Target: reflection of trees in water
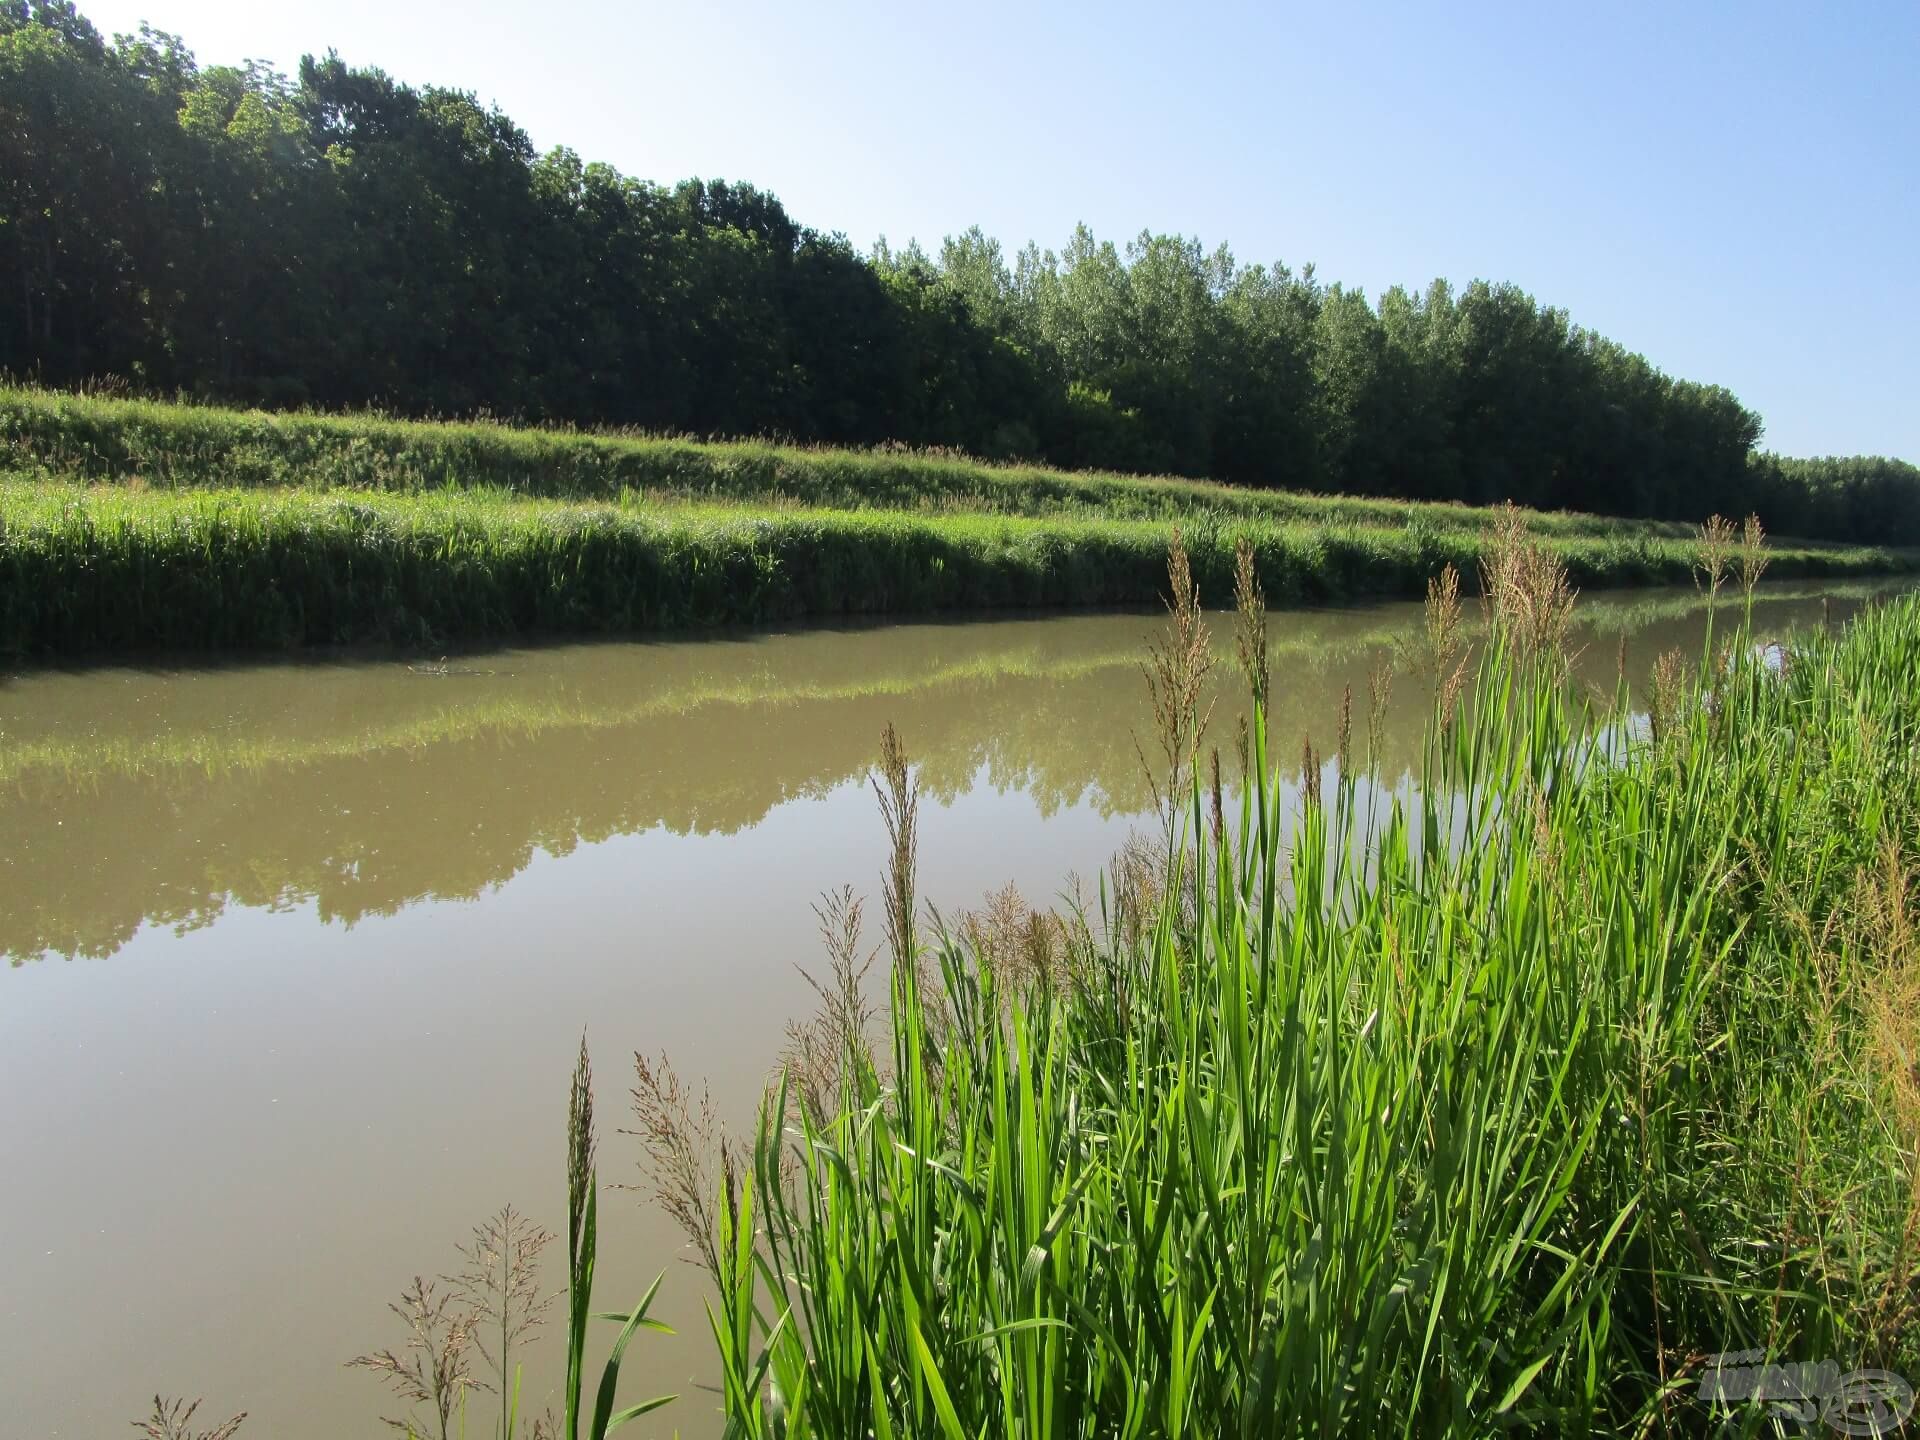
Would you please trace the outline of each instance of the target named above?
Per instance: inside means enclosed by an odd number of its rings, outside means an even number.
[[[0,912],[0,946],[12,954],[112,952],[145,920],[188,926],[207,923],[228,903],[277,906],[313,899],[325,919],[350,922],[423,899],[473,896],[519,872],[538,848],[562,855],[579,844],[660,827],[674,833],[725,834],[750,826],[787,801],[818,795],[867,773],[880,727],[890,719],[911,739],[930,799],[951,799],[983,773],[993,784],[1030,791],[1048,813],[1086,797],[1108,809],[1129,807],[1133,764],[1122,703],[1088,705],[1084,682],[1001,680],[980,688],[943,687],[896,697],[757,706],[718,705],[679,715],[531,740],[492,737],[198,777],[101,776],[81,790],[32,784],[0,809],[11,874]],[[1092,690],[1131,689],[1124,667],[1098,676]]]
[[[110,733],[108,716],[85,744],[52,738],[35,764],[7,761],[11,792],[0,804],[0,849],[9,859],[0,907],[0,948],[11,956],[112,954],[145,921],[190,928],[210,923],[229,903],[268,907],[314,902],[324,920],[350,922],[428,899],[470,898],[513,877],[539,849],[563,855],[578,845],[661,827],[671,833],[734,834],[793,799],[819,796],[868,772],[881,726],[894,722],[917,759],[928,798],[947,801],[982,783],[1027,794],[1044,817],[1083,802],[1105,815],[1143,812],[1150,804],[1134,737],[1148,722],[1132,644],[1150,618],[1085,617],[1030,627],[977,625],[790,637],[798,644],[612,649],[582,676],[580,651],[570,657],[566,689],[549,680],[538,698],[435,685],[386,666],[297,677],[329,703],[293,706],[302,726],[274,735],[206,731],[154,741]],[[1395,606],[1375,613],[1275,616],[1273,753],[1294,756],[1303,731],[1330,750],[1342,688],[1353,686],[1356,745],[1364,744],[1368,672],[1391,661],[1416,612]],[[1693,598],[1665,596],[1632,605],[1588,605],[1584,670],[1597,684],[1612,686],[1616,633],[1631,633],[1630,679],[1664,649],[1699,647],[1704,612]],[[1411,764],[1430,699],[1419,676],[1399,671],[1384,728],[1389,773]],[[1230,756],[1243,690],[1225,663],[1209,741]],[[1759,622],[1776,627],[1820,617],[1819,599],[1766,601]]]

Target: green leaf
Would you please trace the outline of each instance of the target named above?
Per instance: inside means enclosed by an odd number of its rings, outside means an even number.
[[[1494,1413],[1503,1414],[1510,1410],[1533,1381],[1553,1357],[1549,1354],[1535,1361],[1520,1373],[1495,1409]]]
[[[908,1333],[943,1430],[948,1440],[967,1440],[966,1434],[960,1423],[949,1393],[917,1323],[909,1326]]]

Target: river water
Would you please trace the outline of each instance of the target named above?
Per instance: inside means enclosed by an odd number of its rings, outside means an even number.
[[[350,1357],[405,1340],[387,1305],[413,1276],[453,1271],[471,1227],[505,1202],[564,1232],[563,1124],[568,1074],[584,1027],[597,1061],[603,1194],[598,1309],[627,1305],[664,1269],[656,1313],[681,1331],[636,1341],[622,1400],[675,1389],[682,1399],[634,1427],[639,1434],[717,1435],[702,1282],[677,1231],[636,1192],[638,1142],[621,1134],[634,1052],[666,1053],[736,1130],[749,1123],[790,1021],[812,1008],[797,966],[819,961],[811,904],[844,882],[869,895],[874,943],[885,837],[867,781],[882,726],[895,724],[920,770],[921,896],[952,915],[1011,882],[1032,902],[1053,902],[1072,873],[1094,878],[1151,805],[1136,743],[1153,752],[1140,660],[1159,618],[1135,613],[915,624],[504,651],[425,664],[370,659],[34,670],[0,676],[0,1077],[8,1102],[0,1139],[0,1430],[25,1437],[119,1435],[155,1392],[207,1397],[199,1420],[250,1410],[242,1435],[324,1440],[382,1433],[377,1417],[403,1413]],[[1364,737],[1371,674],[1394,672],[1382,728],[1389,773],[1414,757],[1431,690],[1403,659],[1421,611],[1399,605],[1272,615],[1275,748],[1296,755],[1302,732],[1331,752],[1344,691]],[[1706,610],[1693,592],[1654,591],[1582,601],[1577,671],[1596,691],[1643,679],[1660,652],[1700,653]],[[1853,584],[1765,587],[1755,627],[1770,636],[1847,618],[1877,590]],[[1231,616],[1218,616],[1214,739],[1229,753],[1243,694],[1232,673]],[[524,1410],[558,1403],[557,1317],[528,1353]],[[469,1434],[491,1434],[490,1399],[476,1396]],[[558,1245],[543,1279],[563,1283]]]

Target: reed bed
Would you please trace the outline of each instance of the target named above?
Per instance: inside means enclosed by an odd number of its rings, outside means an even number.
[[[424,646],[544,634],[607,634],[850,615],[1151,603],[1162,590],[1164,527],[1146,520],[653,503],[541,501],[456,489],[412,492],[146,488],[17,476],[0,479],[0,654],[66,655],[105,650],[284,648],[362,641]],[[1418,594],[1438,567],[1472,568],[1485,546],[1485,531],[1424,527],[1276,523],[1201,515],[1183,523],[1196,581],[1210,595],[1230,593],[1238,543],[1254,546],[1265,591],[1279,604]],[[1552,552],[1582,587],[1686,581],[1700,558],[1694,540],[1551,538]],[[1884,550],[1788,547],[1773,550],[1773,576],[1870,574],[1905,568],[1910,557]]]
[[[848,1025],[843,986],[823,985],[833,1055],[783,1070],[741,1168],[721,1171],[708,1234],[727,1433],[742,1436],[1216,1436],[1698,1433],[1712,1425],[1712,1356],[1726,1352],[1917,1373],[1920,1087],[1915,1078],[1920,852],[1920,601],[1906,598],[1780,656],[1749,645],[1732,588],[1719,638],[1677,676],[1657,735],[1625,713],[1571,701],[1554,629],[1572,588],[1539,542],[1510,533],[1497,629],[1465,686],[1434,669],[1435,711],[1417,787],[1378,788],[1366,754],[1299,773],[1255,720],[1252,783],[1225,815],[1194,715],[1162,726],[1185,797],[1171,852],[1051,924],[1031,915],[1019,944],[983,942],[1009,924],[941,924],[913,896],[916,783],[892,734],[876,786],[895,853],[883,877],[889,1005],[881,1023]],[[1823,1413],[1860,1422],[1873,1403],[1859,1381]],[[1176,576],[1175,651],[1199,623]],[[1763,1404],[1736,1398],[1735,1430],[1764,1429]],[[1457,623],[1439,604],[1437,649]]]

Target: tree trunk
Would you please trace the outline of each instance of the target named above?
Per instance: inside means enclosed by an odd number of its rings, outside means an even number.
[[[52,351],[52,321],[54,278],[52,227],[50,222],[42,233],[44,295],[42,307],[42,331],[43,353]]]

